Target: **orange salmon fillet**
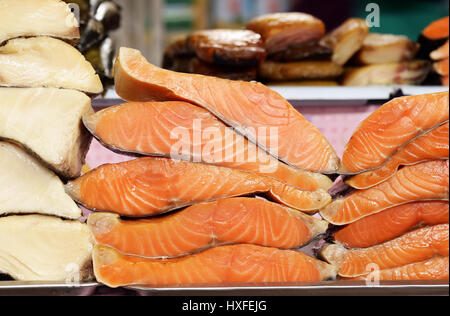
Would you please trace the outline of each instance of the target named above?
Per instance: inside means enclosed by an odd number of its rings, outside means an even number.
[[[161,69],[150,64],[139,51],[127,48],[121,48],[115,66],[115,80],[116,90],[119,96],[128,101],[188,101],[204,108],[246,137],[251,141],[286,163],[297,168],[322,173],[335,173],[339,165],[339,159],[334,150],[319,130],[289,104],[283,97],[260,83],[253,82],[231,81],[218,78],[199,75],[178,73]]]
[[[250,244],[285,249],[296,249],[308,243],[318,235],[325,233],[328,227],[328,223],[296,211],[262,199],[246,198],[235,198],[222,200],[215,202],[195,205],[179,212],[161,218],[124,221],[120,219],[118,215],[107,213],[93,213],[89,215],[88,223],[97,243],[108,246],[126,254],[149,258],[173,258],[200,251],[219,245],[236,244]]]
[[[386,104],[366,119],[358,128],[350,140],[343,155],[341,173],[352,174],[356,174],[376,169],[383,165],[398,149],[418,136],[448,121],[449,119],[449,93],[447,92],[438,93],[397,98]]]
[[[331,264],[339,268],[339,275],[343,277],[353,278],[370,274],[370,265],[377,265],[380,270],[384,270],[402,267],[410,264],[417,263],[430,259],[436,256],[449,257],[449,225],[445,224],[420,229],[409,233],[401,237],[383,244],[369,248],[356,250],[348,250],[341,246],[337,245],[331,245],[324,247],[321,254],[324,259]]]
[[[361,174],[355,176],[346,182],[348,185],[356,189],[367,189],[385,181],[394,175],[400,166],[404,166],[411,165],[428,160],[449,159],[449,123],[447,123],[417,138],[409,143],[390,158],[381,168]]]
[[[199,203],[219,200],[225,198],[251,195],[255,193],[266,193],[274,200],[292,208],[308,212],[314,212],[330,203],[331,197],[325,190],[309,191],[302,191],[270,178],[229,168],[197,163],[193,163],[161,158],[142,158],[118,164],[108,164],[100,167],[67,184],[65,189],[74,199],[88,208],[97,211],[113,212],[124,216],[141,217],[157,215]]]
[[[398,268],[383,270],[376,274],[380,281],[405,281],[428,280],[449,280],[449,257],[436,257],[429,260],[422,262],[408,265]],[[353,279],[346,279],[349,280],[366,280],[368,277],[360,277]]]
[[[176,259],[160,260],[153,260],[121,255],[120,253],[110,248],[98,246],[94,249],[93,259],[95,276],[98,281],[112,288],[131,285],[152,286],[179,285],[210,284],[230,284],[262,282],[266,283],[293,282],[315,282],[335,278],[336,274],[335,268],[323,262],[296,251],[284,250],[248,245],[238,245],[214,248],[204,252]]]
[[[378,213],[389,208],[411,202],[437,200],[449,200],[449,160],[445,161],[431,161],[403,168],[387,181],[369,189],[357,191],[346,198],[336,200],[332,203],[320,211],[321,215],[329,222],[339,226],[350,224],[370,215]]]
[[[417,227],[421,225],[428,225],[449,224],[449,202],[434,201],[432,202],[419,202],[411,203],[392,208],[377,214],[362,219],[345,227],[336,233],[334,237],[336,242],[343,245],[348,248],[368,248],[388,241],[399,237]]]
[[[329,190],[333,183],[327,176],[294,168],[282,163],[226,126],[209,112],[197,106],[184,102],[149,102],[145,103],[130,103],[108,108],[92,115],[85,116],[83,120],[87,128],[105,145],[116,150],[146,155],[176,158],[188,161],[209,163],[226,167],[234,168],[271,177],[303,190],[312,191],[319,189]]]
[[[421,34],[430,39],[435,39],[435,40],[439,39],[448,38],[449,36],[449,18],[448,16],[431,23]]]

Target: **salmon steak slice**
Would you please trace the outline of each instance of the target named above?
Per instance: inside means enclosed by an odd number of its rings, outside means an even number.
[[[376,170],[357,175],[351,178],[346,183],[350,186],[356,189],[367,189],[383,182],[395,175],[395,174],[401,166],[411,165],[430,160],[449,159],[449,123],[447,123],[415,139],[406,145],[395,154],[380,168]]]
[[[229,128],[209,112],[201,108],[186,102],[148,102],[146,103],[130,103],[108,108],[94,114],[84,116],[83,120],[86,127],[107,147],[124,152],[135,153],[143,155],[177,158],[185,161],[209,163],[220,166],[228,167],[272,177],[280,181],[303,190],[312,191],[320,189],[329,190],[333,184],[330,178],[324,175],[294,168],[282,163]]]
[[[338,231],[334,236],[334,241],[348,248],[368,248],[395,239],[412,230],[422,225],[428,225],[449,224],[449,203],[441,201],[434,201],[430,202],[416,202],[403,205],[392,208],[377,214],[372,215],[349,225]]]
[[[95,247],[93,257],[95,275],[98,281],[112,288],[134,285],[147,286],[185,285],[204,284],[224,284],[298,282],[316,282],[335,278],[336,272],[334,267],[300,252],[289,250],[282,250],[250,245],[235,245],[214,248],[204,252],[180,258],[164,260],[155,260],[123,255],[111,248],[100,246]]]
[[[366,249],[348,250],[339,245],[329,245],[324,247],[321,252],[321,256],[329,263],[339,268],[338,274],[343,277],[353,278],[370,274],[370,267],[377,266],[381,271],[401,267],[411,264],[422,262],[437,256],[449,257],[449,224],[444,224],[430,227],[426,227],[409,233],[392,241]]]
[[[297,111],[280,95],[260,83],[252,82],[232,81],[218,78],[192,74],[183,74],[161,69],[150,64],[139,51],[127,48],[121,48],[115,64],[115,80],[116,90],[120,97],[128,101],[188,101],[204,108],[246,137],[251,141],[286,163],[298,168],[321,173],[334,173],[338,170],[339,159],[332,147],[319,130]]]
[[[449,16],[445,17],[435,21],[425,28],[423,32],[422,31],[422,35],[429,39],[437,40],[438,39],[448,38],[449,36]]]
[[[437,257],[418,263],[416,263],[397,268],[380,271],[373,275],[380,281],[406,281],[429,280],[449,280],[449,257]],[[367,276],[362,277],[351,279],[345,279],[348,280],[366,280]]]
[[[383,164],[401,147],[415,138],[444,123],[449,121],[449,93],[448,92],[403,97],[394,99],[383,106],[369,117],[361,124],[353,135],[348,144],[343,155],[341,173],[350,174],[356,174],[361,173],[379,168]]]
[[[93,233],[97,243],[108,246],[126,254],[149,258],[169,258],[178,257],[197,252],[220,245],[235,244],[250,244],[285,249],[295,249],[307,244],[318,235],[325,233],[328,227],[328,223],[302,213],[262,199],[250,198],[232,198],[209,203],[195,205],[176,213],[168,215],[162,218],[146,219],[130,221],[121,220],[118,215],[107,213],[93,213],[89,216],[88,225]]]
[[[403,168],[387,181],[369,189],[357,191],[345,198],[335,200],[335,201],[320,211],[322,217],[332,224],[340,226],[355,222],[363,218],[393,207],[411,202],[421,201],[442,200],[449,201],[449,160],[444,161],[431,161]]]
[[[325,190],[309,191],[302,191],[270,178],[229,168],[197,163],[193,163],[161,158],[142,158],[118,164],[108,164],[100,167],[67,184],[65,189],[74,199],[91,210],[117,213],[124,216],[139,217],[158,215],[198,203],[214,201],[226,198],[251,195],[257,193],[267,193],[270,198],[294,209],[310,212],[314,212],[331,202],[331,197]]]

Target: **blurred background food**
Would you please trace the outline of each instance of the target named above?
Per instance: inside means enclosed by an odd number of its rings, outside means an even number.
[[[125,46],[139,49],[151,63],[174,70],[220,76],[233,79],[253,80],[260,76],[254,65],[235,65],[231,67],[223,63],[209,63],[187,51],[190,58],[178,58],[171,60],[169,66],[164,64],[164,52],[189,34],[202,30],[219,29],[244,29],[248,23],[258,17],[274,12],[301,12],[312,15],[323,23],[327,34],[350,21],[366,21],[373,11],[371,4],[376,3],[380,11],[379,25],[370,27],[370,34],[376,33],[365,40],[361,50],[354,56],[351,48],[346,44],[331,56],[332,61],[342,66],[344,60],[345,67],[339,71],[335,65],[330,65],[327,54],[331,54],[329,45],[322,46],[316,41],[310,41],[305,45],[277,52],[270,57],[271,63],[263,67],[263,71],[266,75],[269,69],[277,69],[275,78],[280,82],[295,81],[301,84],[313,80],[313,84],[324,82],[351,84],[355,82],[355,74],[361,76],[389,72],[388,78],[400,78],[397,83],[421,83],[431,72],[433,80],[426,80],[426,84],[436,84],[445,81],[446,75],[435,75],[432,59],[422,49],[418,51],[417,41],[423,46],[423,32],[430,23],[448,15],[449,0],[410,0],[406,6],[404,1],[390,0],[367,1],[353,0],[256,0],[116,0],[112,1],[92,0],[66,0],[66,2],[77,3],[80,7],[82,39],[78,47],[93,64],[102,77],[106,86],[112,75],[111,70],[113,57],[116,52],[116,47]],[[328,76],[313,74],[308,70],[314,65],[320,65],[319,72]],[[363,84],[376,83],[390,83],[390,80],[370,80],[366,77]],[[305,65],[286,65],[287,62],[297,62],[306,61]],[[289,66],[289,76],[279,76],[280,71],[285,72]],[[272,81],[273,75],[259,80]],[[316,64],[310,64],[311,55],[317,55],[313,60]],[[434,68],[443,67],[440,59]],[[391,56],[391,60],[385,60],[379,56]],[[352,59],[347,61],[346,53],[352,55]]]

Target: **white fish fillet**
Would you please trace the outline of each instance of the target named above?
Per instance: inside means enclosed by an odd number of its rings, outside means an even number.
[[[0,32],[0,44],[10,39],[20,37],[28,37],[41,35],[45,35],[70,40],[79,39],[80,36],[78,28],[78,23],[68,4],[60,0],[0,0],[0,19],[1,23]]]
[[[58,39],[47,37],[36,37],[32,38],[19,38],[8,41],[5,45],[0,47],[0,86],[13,87],[47,87],[71,89],[82,91],[91,94],[98,94],[103,92],[103,87],[100,79],[92,66],[79,51],[72,46]]]
[[[31,215],[24,216],[11,216],[0,218],[0,273],[8,274],[16,280],[25,281],[58,281],[75,282],[89,279],[92,275],[92,268],[91,259],[93,246],[91,234],[86,225],[76,221],[65,221],[51,216]]]
[[[90,98],[78,91],[49,88],[0,88],[0,138],[14,141],[21,144],[44,161],[53,171],[66,178],[74,178],[79,176],[90,142],[92,138],[81,122],[82,115],[93,113]]]
[[[70,219],[77,219],[81,217],[81,211],[72,199],[65,193],[62,181],[52,172],[46,168],[36,159],[17,146],[6,142],[0,142],[0,216],[8,214],[25,214],[36,213],[48,215],[53,215]]]

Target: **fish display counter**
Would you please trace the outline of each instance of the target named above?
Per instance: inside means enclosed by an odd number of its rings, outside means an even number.
[[[433,66],[443,84],[448,78],[447,31],[441,21],[431,25],[422,35],[435,45],[424,54],[432,58],[424,63],[414,60],[420,46],[402,37],[368,34],[368,25],[361,19],[349,19],[330,33],[321,20],[304,13],[271,14],[252,20],[244,30],[219,30],[196,32],[166,51],[167,68],[154,65],[141,50],[123,45],[113,59],[106,34],[118,27],[121,8],[110,1],[90,1],[79,22],[67,2],[59,0],[0,0],[0,295],[275,295],[449,295],[449,92],[446,86],[391,85],[395,83],[421,84]],[[189,66],[196,65],[204,74],[178,69],[179,56],[189,52]],[[93,54],[105,52],[103,72],[91,61],[88,47],[95,47]],[[346,79],[348,86],[322,85],[329,73]],[[22,12],[23,26],[10,19],[8,12]],[[358,61],[369,65],[353,70],[347,67]],[[357,86],[353,83],[386,84],[381,86]],[[302,60],[311,55],[320,56],[321,60]],[[260,76],[277,84],[264,85]],[[312,81],[291,82],[298,76]]]

